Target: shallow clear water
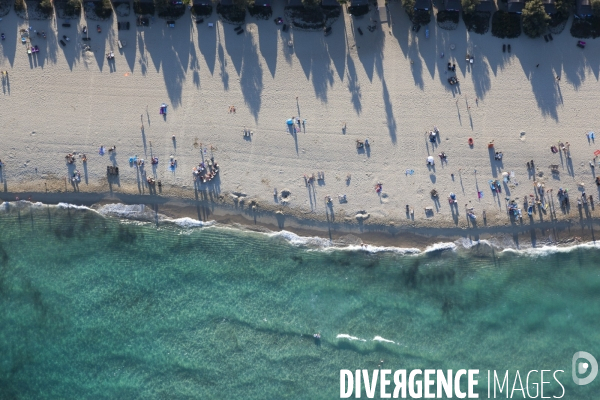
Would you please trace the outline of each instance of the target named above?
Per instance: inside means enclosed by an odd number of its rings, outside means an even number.
[[[153,225],[123,222],[88,211],[9,206],[0,215],[0,399],[195,399],[328,399],[339,398],[339,369],[410,368],[481,369],[479,392],[487,398],[487,370],[565,370],[559,379],[566,389],[565,399],[598,399],[600,377],[589,386],[576,387],[571,379],[571,357],[575,351],[588,351],[600,359],[600,249],[582,248],[536,256],[479,249],[436,252],[410,256],[388,253],[369,254],[355,251],[318,251],[291,245],[282,238],[219,228],[182,229],[172,224]],[[560,387],[550,384],[545,395],[561,395]],[[311,336],[316,331],[323,335],[319,346]],[[343,333],[366,341],[336,338]],[[372,341],[377,335],[394,343]]]

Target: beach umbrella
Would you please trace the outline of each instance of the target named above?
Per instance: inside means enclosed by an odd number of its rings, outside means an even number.
[[[289,119],[286,121],[287,125],[293,125],[294,123],[295,122],[291,119]]]

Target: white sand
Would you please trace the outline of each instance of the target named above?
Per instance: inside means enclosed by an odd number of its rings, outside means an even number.
[[[369,17],[353,21],[347,14],[333,25],[333,33],[325,38],[322,33],[293,31],[284,34],[273,22],[247,18],[246,34],[237,36],[232,25],[217,22],[216,12],[201,25],[192,24],[187,13],[171,30],[158,17],[150,28],[136,29],[134,13],[119,21],[131,21],[131,31],[116,31],[116,21],[102,22],[103,34],[95,32],[96,21],[88,21],[93,53],[82,54],[79,28],[61,28],[61,22],[32,21],[34,29],[47,31],[49,38],[33,40],[42,49],[35,58],[27,55],[17,30],[28,25],[11,11],[0,23],[7,40],[2,43],[0,69],[9,71],[9,85],[3,85],[0,145],[5,192],[74,190],[64,182],[69,170],[63,156],[72,151],[88,153],[87,169],[76,163],[83,176],[79,191],[107,191],[106,166],[112,164],[108,155],[98,156],[98,147],[117,145],[116,161],[121,168],[120,187],[111,187],[116,192],[149,193],[136,168],[128,166],[129,157],[135,155],[149,159],[151,154],[161,158],[155,176],[165,184],[163,195],[194,196],[191,170],[201,159],[201,148],[193,145],[215,146],[214,156],[221,166],[220,183],[209,188],[215,193],[243,192],[263,206],[324,218],[326,194],[333,196],[335,217],[354,216],[359,210],[369,214],[369,221],[406,221],[405,204],[415,209],[415,224],[467,226],[464,204],[470,204],[478,215],[486,209],[489,223],[508,224],[503,191],[499,198],[492,195],[487,182],[497,173],[514,171],[518,185],[510,184],[510,196],[522,198],[534,191],[524,163],[533,158],[547,188],[569,187],[575,205],[577,182],[586,182],[588,193],[598,197],[589,163],[600,143],[589,145],[584,133],[597,128],[600,54],[598,40],[588,40],[586,50],[577,48],[567,29],[550,43],[521,36],[511,41],[466,33],[462,20],[455,31],[440,30],[433,21],[429,40],[423,27],[416,37],[399,2],[390,7],[392,27],[368,32]],[[566,160],[548,149],[560,140],[570,142],[575,177],[568,176]],[[293,136],[286,132],[286,119],[297,115],[307,120],[306,131]],[[324,171],[325,183],[308,191],[302,175]],[[433,151],[423,133],[436,125],[441,130],[441,144]],[[446,62],[456,62],[460,88],[447,85]],[[428,192],[434,187],[440,192],[439,212],[427,219],[423,207],[436,207]],[[291,201],[285,206],[274,203],[273,188],[291,190]],[[491,139],[504,154],[503,165],[490,160],[487,143]],[[457,194],[459,217],[454,221],[446,198],[451,191]],[[370,154],[356,152],[355,140],[370,138]],[[428,170],[424,161],[430,152],[436,159],[435,172]],[[560,164],[560,180],[551,178],[549,164]],[[167,170],[171,154],[179,161],[175,174]],[[170,105],[166,121],[158,113],[162,101]],[[251,141],[244,140],[241,132],[245,125],[254,132]],[[442,150],[449,156],[448,164],[442,166],[437,155]],[[72,38],[65,48],[57,43],[64,33]],[[107,63],[105,52],[115,50],[115,63]],[[467,50],[476,58],[472,67],[465,63]],[[276,3],[273,17],[283,15],[283,4]],[[382,182],[384,197],[375,194],[375,183]],[[502,53],[502,43],[512,43],[512,53]],[[348,204],[337,203],[337,194],[347,194]],[[116,46],[117,37],[127,42],[122,52]],[[477,187],[486,194],[480,202],[477,198]],[[466,143],[470,136],[476,141],[473,150]],[[229,105],[236,106],[237,114],[228,114]],[[354,26],[362,26],[363,36],[355,32]],[[406,168],[416,172],[406,177]],[[154,173],[147,162],[146,173]],[[177,147],[170,139],[175,133]]]

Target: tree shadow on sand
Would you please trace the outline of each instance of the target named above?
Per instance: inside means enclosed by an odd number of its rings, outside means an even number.
[[[294,34],[294,48],[297,58],[301,65],[307,79],[312,81],[316,97],[323,102],[327,102],[327,94],[329,87],[334,84],[333,70],[331,66],[331,59],[324,60],[323,55],[327,53],[325,45],[325,37],[314,32],[302,32],[296,31]]]
[[[357,114],[360,115],[362,111],[362,105],[361,101],[362,95],[360,85],[356,71],[355,65],[352,58],[349,53],[347,56],[347,87],[352,97],[352,101],[353,107]]]
[[[261,106],[261,96],[263,88],[263,72],[261,64],[259,60],[258,49],[253,35],[247,35],[244,39],[245,43],[244,47],[240,81],[242,93],[244,97],[245,102],[257,122],[258,116]]]
[[[147,30],[144,38],[147,50],[157,71],[162,70],[170,103],[175,108],[181,105],[182,87],[186,77],[190,55],[193,50],[194,43],[191,39],[191,31],[189,25],[183,23],[177,24],[175,28],[163,28],[153,31]],[[190,20],[187,24],[191,24]],[[164,44],[165,40],[168,44]]]
[[[273,32],[273,23],[270,19],[265,21],[257,21],[256,24],[258,32],[258,40],[261,54],[264,59],[272,78],[274,78],[276,69],[278,52],[277,51],[279,32]]]
[[[216,21],[211,16],[210,20],[205,19],[205,24],[198,24],[196,25],[199,50],[203,57],[209,70],[211,75],[213,75],[216,63],[217,43],[217,26]],[[208,27],[207,23],[213,23],[214,27],[210,28]]]

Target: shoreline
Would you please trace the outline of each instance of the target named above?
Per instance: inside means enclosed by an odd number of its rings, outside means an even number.
[[[596,101],[600,84],[594,72],[598,43],[590,41],[586,52],[572,45],[570,35],[557,35],[552,43],[533,45],[527,40],[514,40],[511,54],[500,51],[507,40],[470,34],[462,24],[451,32],[432,24],[429,38],[410,29],[410,21],[399,3],[388,4],[395,22],[363,35],[356,30],[369,19],[355,19],[344,13],[329,36],[294,30],[283,32],[272,21],[248,19],[242,36],[214,15],[205,19],[214,29],[183,20],[172,29],[153,24],[143,29],[119,30],[115,19],[104,21],[90,48],[80,49],[84,19],[73,20],[73,41],[64,47],[56,43],[64,29],[35,22],[33,28],[51,33],[34,58],[23,51],[20,37],[10,35],[3,44],[2,67],[11,71],[4,81],[6,135],[0,135],[3,199],[32,198],[47,203],[68,202],[92,205],[113,202],[149,205],[162,214],[277,231],[284,229],[305,236],[319,236],[329,240],[422,248],[441,241],[490,239],[507,248],[568,241],[575,237],[595,239],[593,231],[600,217],[590,200],[600,194],[594,182],[598,163],[595,139],[588,134],[598,125],[589,109]],[[212,157],[220,166],[217,178],[198,186],[192,171]],[[570,190],[572,209],[559,211],[558,188]],[[508,200],[522,209],[525,219],[516,222],[507,216]],[[12,13],[2,21],[16,31],[28,25]],[[544,209],[528,218],[528,204],[539,198]],[[591,205],[577,210],[575,203],[587,190]],[[119,175],[107,178],[107,167],[120,167]],[[448,85],[448,75],[460,77],[460,85]],[[284,4],[273,4],[274,15],[282,12]],[[128,45],[118,50],[115,39],[125,40]],[[105,60],[106,51],[115,51],[115,59]],[[465,62],[464,53],[474,56],[475,63]],[[168,105],[168,115],[158,112],[162,104]],[[35,119],[21,111],[25,109],[35,110]],[[161,182],[161,188],[148,183],[148,178]],[[458,64],[450,75],[447,63]],[[287,125],[295,117],[298,127]]]
[[[61,203],[80,205],[95,209],[108,204],[143,205],[151,209],[157,214],[174,219],[185,217],[204,222],[214,221],[218,224],[240,229],[265,233],[287,231],[302,237],[315,237],[329,240],[335,245],[367,245],[387,247],[424,249],[435,244],[465,240],[476,243],[482,240],[486,240],[503,249],[508,248],[521,249],[539,247],[543,245],[570,245],[588,242],[595,242],[595,229],[600,227],[600,218],[583,219],[580,223],[570,220],[561,220],[530,224],[494,225],[480,226],[468,228],[454,227],[431,227],[390,224],[356,223],[327,221],[303,218],[293,215],[261,209],[253,210],[249,207],[239,206],[235,207],[224,202],[198,201],[179,197],[159,196],[149,196],[109,192],[80,193],[2,192],[0,196],[1,201],[10,202],[16,199],[55,205]]]

